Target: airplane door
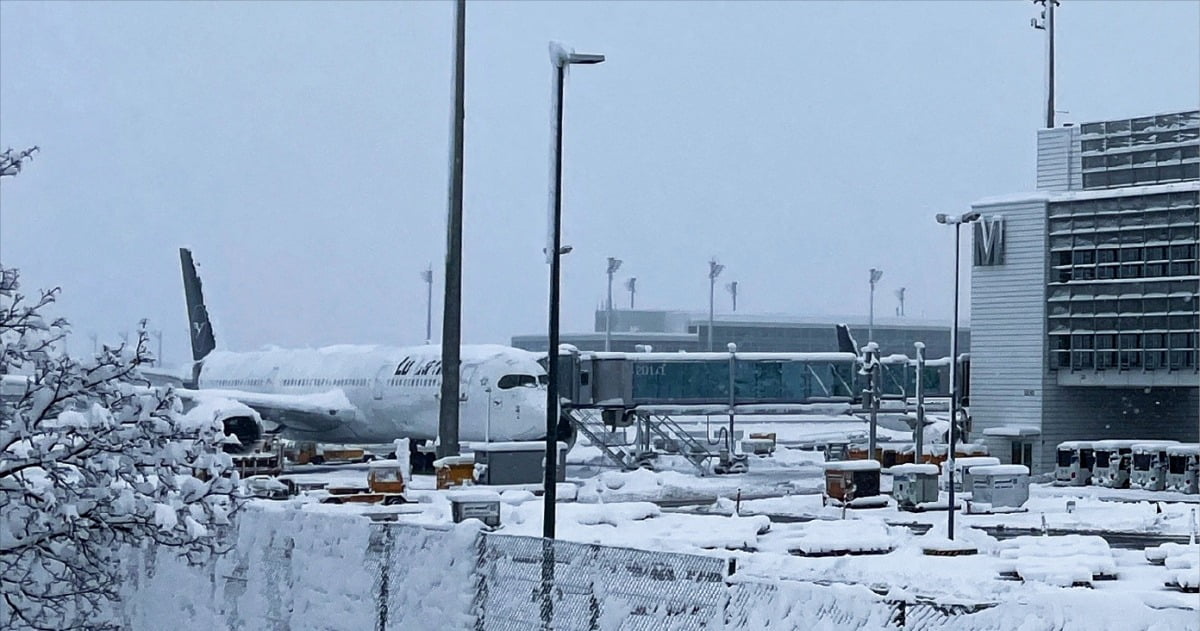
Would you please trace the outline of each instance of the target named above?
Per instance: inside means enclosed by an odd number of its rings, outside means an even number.
[[[374,400],[382,400],[384,393],[384,385],[389,375],[389,371],[392,367],[391,363],[380,368],[373,381],[372,388],[372,395]]]
[[[465,402],[469,399],[468,394],[471,385],[471,381],[476,373],[476,365],[471,365],[462,367],[460,375],[460,402]]]

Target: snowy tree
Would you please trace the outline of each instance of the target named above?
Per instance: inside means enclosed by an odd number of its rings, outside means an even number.
[[[18,151],[9,148],[0,153],[0,177],[9,177],[14,176],[19,173],[24,163],[32,159],[33,154],[40,149],[36,146],[24,150]]]
[[[138,366],[151,359],[144,322],[133,345],[106,347],[93,358],[80,361],[59,351],[68,329],[65,320],[46,318],[60,290],[42,291],[36,300],[21,295],[18,270],[0,268],[0,592],[0,628],[66,629],[115,627],[114,608],[121,581],[123,550],[149,542],[172,547],[198,561],[221,549],[219,533],[235,511],[237,479],[229,457],[220,450],[223,434],[221,422],[182,415],[174,392],[152,388],[138,377]]]

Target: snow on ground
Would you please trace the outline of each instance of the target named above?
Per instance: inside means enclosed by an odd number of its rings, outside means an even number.
[[[1200,620],[1200,595],[1179,593],[1163,586],[1168,580],[1188,585],[1200,582],[1200,564],[1170,559],[1171,564],[1152,565],[1141,550],[1111,549],[1099,538],[1029,536],[1001,542],[970,526],[1094,530],[1179,535],[1191,532],[1195,497],[1137,491],[1033,484],[1027,512],[1001,515],[957,515],[956,541],[978,548],[979,554],[962,557],[928,557],[922,549],[946,547],[945,511],[910,513],[898,511],[893,502],[881,509],[847,510],[823,505],[820,491],[824,483],[820,453],[780,447],[772,457],[751,457],[748,474],[698,477],[684,464],[679,470],[607,470],[560,485],[556,535],[563,540],[663,551],[718,555],[736,558],[738,580],[834,583],[966,603],[1003,603],[1024,608],[1029,629],[1041,628],[1040,617],[1050,616],[1066,622],[1064,628],[1125,629],[1121,622],[1137,621],[1144,628],[1180,628],[1179,620]],[[451,515],[447,494],[435,491],[432,476],[416,476],[409,495],[416,502],[398,507],[358,506],[313,506],[309,511],[341,513],[393,513],[400,522],[445,528]],[[503,534],[541,536],[543,503],[530,492],[536,485],[526,489],[505,489],[500,495]],[[366,467],[299,475],[345,484],[365,484]],[[1015,628],[1021,624],[984,613],[971,615],[977,628]],[[585,445],[572,451],[568,462],[586,461],[600,454]],[[929,533],[921,536],[899,524],[932,524]],[[811,556],[840,550],[873,553],[850,556]],[[1092,589],[1063,587],[1077,581],[1091,581]],[[1001,573],[1016,571],[1025,581],[1005,579]],[[1099,574],[1114,574],[1117,580],[1091,580]],[[574,476],[588,468],[573,465],[567,473]],[[711,502],[704,506],[682,508],[687,502]]]

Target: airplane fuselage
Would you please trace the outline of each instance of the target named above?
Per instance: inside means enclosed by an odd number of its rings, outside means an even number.
[[[271,396],[287,397],[289,406],[311,409],[312,414],[264,414],[265,419],[282,424],[286,436],[319,442],[354,443],[388,443],[398,438],[435,439],[438,433],[442,377],[440,347],[335,346],[315,349],[277,349],[254,352],[213,351],[202,360],[197,386],[201,391],[260,394],[269,404]],[[545,372],[532,353],[501,345],[462,346],[460,377],[460,441],[514,441],[535,440],[546,436]]]

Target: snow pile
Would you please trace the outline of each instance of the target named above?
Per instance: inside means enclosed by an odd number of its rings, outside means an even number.
[[[651,471],[644,468],[631,471],[607,471],[597,476],[584,480],[578,489],[577,501],[585,503],[605,502],[603,503],[654,501],[677,499],[695,499],[699,497],[735,496],[745,487],[747,492],[756,487],[754,483],[741,476],[719,476],[700,478],[691,473],[682,473],[674,471]]]
[[[1181,544],[1172,542],[1168,542],[1155,547],[1145,549],[1144,553],[1146,560],[1152,564],[1159,565],[1164,565],[1168,558],[1177,557],[1181,557],[1185,559],[1195,559],[1200,563],[1200,544]]]
[[[960,520],[955,523],[955,536],[953,540],[948,538],[949,529],[946,520],[939,520],[934,522],[930,530],[916,540],[923,550],[944,550],[959,549],[963,547],[975,548],[978,553],[987,553],[993,551],[997,545],[997,540],[983,531],[971,527]]]
[[[900,545],[906,537],[906,531],[902,528],[889,526],[880,520],[858,520],[814,521],[800,526],[786,536],[776,538],[771,544],[772,549],[809,555],[820,555],[850,553],[879,553],[891,551]]]
[[[996,551],[1001,561],[997,566],[1000,574],[1018,577],[1026,581],[1034,581],[1065,587],[1081,583],[1088,584],[1096,577],[1117,577],[1116,565],[1107,541],[1098,536],[1065,535],[1061,536],[1020,536],[997,544]]]

